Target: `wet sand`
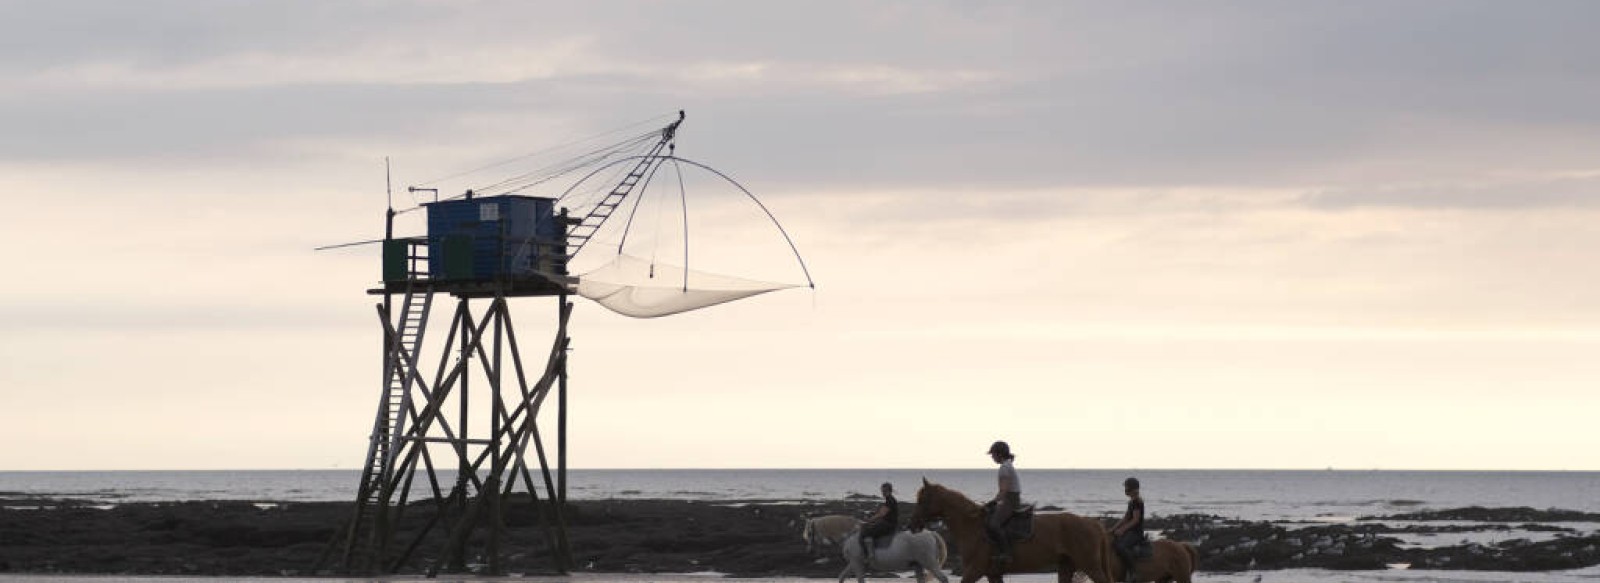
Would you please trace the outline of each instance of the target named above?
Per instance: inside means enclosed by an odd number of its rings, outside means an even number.
[[[120,575],[175,575],[304,576],[336,573],[337,561],[329,561],[322,571],[314,568],[352,509],[350,503],[282,503],[220,502],[132,503],[110,506],[67,500],[0,500],[0,573],[94,573]],[[681,573],[714,572],[740,577],[787,576],[837,576],[839,565],[809,554],[800,538],[802,520],[809,515],[832,513],[860,514],[871,508],[871,502],[791,503],[780,502],[728,503],[667,500],[571,501],[566,516],[576,572],[633,573]],[[531,504],[509,502],[501,545],[505,572],[551,575],[555,570],[547,537]],[[422,537],[413,556],[398,570],[402,573],[423,573],[442,559],[448,533],[437,527],[422,535],[434,511],[431,502],[410,506],[394,538],[399,549]],[[467,567],[481,570],[487,534],[482,530],[468,542]]]
[[[122,580],[145,575],[212,577],[271,577],[279,581],[338,573],[336,562],[314,569],[352,508],[349,503],[280,503],[222,502],[132,503],[109,506],[80,501],[0,496],[0,576],[90,574],[92,581]],[[1494,572],[1551,573],[1600,565],[1600,536],[1585,524],[1600,522],[1600,515],[1517,509],[1470,509],[1333,524],[1288,525],[1240,521],[1205,515],[1152,516],[1149,528],[1197,545],[1207,580],[1232,581],[1235,573],[1268,574],[1263,580],[1319,580],[1317,572],[1348,574],[1347,580],[1361,580],[1356,572],[1382,573],[1391,564],[1410,564],[1414,572]],[[804,518],[821,514],[863,515],[877,503],[872,498],[832,502],[636,500],[572,501],[567,516],[574,560],[573,577],[537,578],[550,581],[702,581],[725,576],[773,581],[837,577],[843,565],[835,548],[816,556],[807,552],[799,536]],[[523,577],[555,574],[548,541],[531,504],[510,502],[502,544],[503,570]],[[1474,529],[1499,529],[1512,539],[1495,544],[1463,543],[1426,548],[1404,543],[1405,537],[1424,535],[1459,538],[1464,520],[1478,521]],[[380,580],[406,580],[441,562],[447,533],[433,528],[398,571],[404,575]],[[433,510],[430,502],[409,507],[396,538],[398,548],[417,540]],[[485,566],[483,532],[468,542],[468,574],[443,574],[439,580],[470,581]],[[953,547],[945,572],[960,568]],[[1560,580],[1533,575],[1520,580]],[[912,506],[905,504],[901,516],[911,516]]]
[[[702,583],[723,580],[717,577],[674,574],[585,574],[562,577],[481,577],[441,576],[436,579],[407,576],[375,578],[281,578],[114,576],[0,575],[0,583],[215,583],[219,581],[257,581],[277,583],[354,583],[395,582],[487,583],[511,580],[539,583]],[[1363,571],[1345,572],[1293,570],[1268,572],[1202,573],[1195,580],[1207,583],[1591,583],[1600,577],[1600,572],[1593,569],[1554,573],[1468,572],[1453,571],[1447,572]],[[835,581],[834,577],[818,578],[778,577],[734,580],[755,583],[816,583],[820,581]],[[1054,574],[1007,575],[1006,581],[1016,583],[1054,583]],[[874,577],[877,581],[890,580],[884,577]]]

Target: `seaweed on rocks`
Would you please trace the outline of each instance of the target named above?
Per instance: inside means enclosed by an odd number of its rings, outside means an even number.
[[[1540,510],[1528,507],[1491,508],[1472,506],[1471,507],[1401,514],[1378,517],[1363,517],[1359,520],[1418,521],[1452,521],[1518,523],[1587,522],[1600,522],[1600,514],[1558,509]]]
[[[1515,539],[1492,545],[1470,543],[1442,548],[1414,550],[1408,561],[1413,569],[1494,570],[1505,571],[1542,571],[1576,569],[1600,564],[1600,535],[1559,537],[1549,541],[1533,542],[1527,539]]]
[[[1600,565],[1600,534],[1583,535],[1571,528],[1533,523],[1515,527],[1503,524],[1463,525],[1413,525],[1395,526],[1365,522],[1320,525],[1291,529],[1272,523],[1229,520],[1218,517],[1192,516],[1159,518],[1152,515],[1151,525],[1163,524],[1165,537],[1195,543],[1200,554],[1201,569],[1216,571],[1266,570],[1301,568],[1340,570],[1384,569],[1389,564],[1408,563],[1412,569],[1536,571],[1577,568]],[[1538,542],[1520,538],[1491,545],[1470,542],[1433,548],[1406,548],[1396,534],[1470,533],[1487,531],[1506,532],[1514,530],[1557,533],[1556,539]],[[1509,517],[1526,516],[1523,509],[1484,513],[1464,508],[1467,512],[1442,511],[1436,514],[1447,516],[1478,515]],[[1562,517],[1581,513],[1552,511],[1539,515]]]

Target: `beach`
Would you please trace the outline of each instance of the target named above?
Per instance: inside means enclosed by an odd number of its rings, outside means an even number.
[[[1515,580],[1537,581],[1582,580],[1600,561],[1599,515],[1581,512],[1514,508],[1463,508],[1367,517],[1340,523],[1250,521],[1211,515],[1151,515],[1150,527],[1155,535],[1196,544],[1204,579],[1217,581],[1292,580],[1324,581],[1399,580],[1498,581],[1506,578],[1477,578],[1494,573],[1517,573]],[[277,502],[213,501],[104,503],[100,501],[27,496],[0,499],[0,572],[9,576],[62,575],[106,577],[167,576],[296,578],[339,574],[336,564],[316,565],[352,508],[346,502]],[[566,515],[575,562],[572,575],[549,580],[699,580],[728,577],[775,581],[837,577],[842,566],[836,548],[812,555],[799,539],[804,518],[824,514],[862,515],[876,503],[866,496],[834,501],[613,499],[570,501]],[[527,499],[511,499],[502,542],[503,569],[509,574],[540,577],[556,575],[544,531]],[[445,535],[436,531],[422,538],[416,552],[397,570],[402,578],[421,574],[440,561]],[[403,543],[416,539],[433,510],[431,501],[409,506],[395,538]],[[468,573],[444,574],[446,580],[470,580],[484,570],[482,534],[468,543]],[[960,569],[960,556],[953,546],[946,570]],[[903,501],[902,516],[910,516],[915,506]],[[1442,541],[1434,546],[1415,543],[1430,538]],[[1483,538],[1483,533],[1498,534],[1497,543]]]
[[[1030,500],[1044,510],[1067,511],[1108,521],[1119,509],[1118,491],[1102,487],[1136,473],[1150,486],[1151,535],[1194,543],[1201,554],[1200,578],[1209,581],[1512,581],[1594,581],[1600,530],[1599,474],[1591,472],[1419,472],[1200,470],[1045,470],[1030,470]],[[359,473],[343,470],[258,471],[0,472],[0,578],[85,577],[95,581],[136,577],[266,577],[281,581],[338,575],[333,565],[313,568],[350,512],[350,490]],[[876,504],[875,485],[888,481],[899,488],[903,520],[913,512],[916,489],[924,477],[975,494],[991,487],[992,473],[981,470],[576,470],[571,475],[568,521],[575,563],[570,580],[696,581],[727,576],[770,582],[837,577],[842,565],[835,548],[808,554],[799,535],[804,518],[823,514],[864,515]],[[506,573],[542,579],[553,573],[548,541],[523,493],[509,502],[502,556]],[[391,580],[421,575],[436,561],[444,543],[435,531]],[[430,516],[432,501],[424,499],[409,506],[395,540],[408,545]],[[469,567],[481,570],[482,535],[469,544]],[[443,580],[470,580],[476,573],[442,573]],[[953,548],[946,569],[958,568],[961,559]]]
[[[0,511],[0,572],[184,575],[261,575],[294,576],[339,573],[336,558],[317,570],[317,562],[352,511],[349,502],[272,503],[218,501],[129,503],[114,505],[34,498],[21,503],[13,500]],[[714,571],[737,576],[834,575],[838,570],[815,563],[800,541],[798,520],[804,513],[853,511],[850,504],[713,503],[675,500],[635,500],[627,501],[573,501],[565,511],[577,572],[629,573]],[[505,570],[520,573],[554,573],[557,565],[550,559],[550,545],[533,506],[515,498],[508,500],[502,544]],[[398,568],[401,573],[423,573],[440,559],[445,542],[443,529],[425,529],[435,510],[431,502],[411,503],[397,529],[395,545],[407,545],[427,531],[412,558]],[[468,553],[482,553],[483,532],[468,543]],[[466,559],[469,569],[483,569],[481,556]]]
[[[1480,583],[1591,583],[1600,577],[1600,571],[1591,570],[1542,574],[1491,572],[1455,574],[1435,574],[1386,571],[1374,572],[1328,572],[1291,570],[1265,573],[1207,573],[1199,576],[1199,580],[1215,583]],[[485,583],[495,581],[505,581],[508,577],[450,576],[428,579],[418,576],[394,576],[378,578],[247,578],[195,577],[8,575],[0,574],[0,582],[35,583],[213,583],[220,580],[239,581],[270,581],[274,583],[365,583],[377,581],[436,581],[442,583]],[[663,574],[641,575],[615,574],[577,574],[563,577],[517,577],[517,580],[541,583],[703,583],[720,579],[717,575],[685,575]],[[1057,581],[1052,574],[1007,575],[1006,580],[1021,583],[1052,583]],[[816,583],[816,578],[757,578],[739,580],[753,583]]]

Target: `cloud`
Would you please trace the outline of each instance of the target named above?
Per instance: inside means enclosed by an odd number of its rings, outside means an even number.
[[[1328,189],[1307,194],[1303,199],[1313,207],[1328,209],[1343,209],[1367,207],[1399,207],[1454,208],[1496,210],[1528,208],[1563,207],[1591,208],[1600,204],[1600,175],[1588,173],[1580,176],[1564,176],[1540,179],[1448,184],[1375,185],[1370,187]]]
[[[1593,102],[1600,93],[1596,41],[1579,24],[1598,9],[1583,3],[1549,3],[1537,11],[1496,4],[1462,3],[1408,6],[1228,7],[880,5],[846,10],[714,2],[658,5],[543,6],[493,2],[383,4],[339,2],[281,6],[172,3],[132,7],[110,2],[16,9],[5,15],[15,48],[0,59],[7,90],[0,100],[0,154],[13,159],[177,157],[213,159],[298,155],[284,146],[308,137],[372,145],[394,155],[450,143],[493,155],[512,154],[680,107],[691,110],[683,145],[716,164],[784,184],[822,187],[985,186],[1023,187],[1164,186],[1342,189],[1407,180],[1472,181],[1489,165],[1533,172],[1579,167],[1600,142]]]
[[[299,330],[358,329],[371,324],[372,317],[362,318],[344,307],[312,304],[304,305],[253,302],[193,304],[164,299],[127,300],[87,297],[57,296],[44,301],[25,301],[14,297],[0,308],[0,331],[15,334],[105,332],[119,332],[140,335],[179,331],[215,331],[232,332],[270,330],[286,331]]]
[[[1412,432],[1460,439],[1461,419],[1503,420],[1438,400],[1508,386],[1547,400],[1579,396],[1594,372],[1581,355],[1599,327],[1586,249],[1595,247],[1595,152],[1600,146],[1600,38],[1590,33],[1600,5],[1570,1],[1524,6],[1490,2],[1101,4],[626,2],[544,3],[469,1],[263,3],[84,1],[0,4],[0,183],[9,208],[0,218],[9,281],[0,312],[9,358],[34,365],[0,367],[42,412],[18,439],[55,439],[54,428],[83,425],[79,409],[56,409],[62,390],[95,390],[131,400],[102,418],[182,419],[165,409],[127,417],[154,390],[178,402],[203,393],[274,419],[306,412],[259,401],[269,391],[301,391],[329,419],[301,450],[230,448],[225,464],[265,459],[323,460],[344,419],[369,419],[377,372],[371,287],[380,263],[372,247],[313,254],[311,246],[377,237],[383,230],[384,156],[392,157],[397,204],[408,207],[404,187],[686,108],[677,153],[724,170],[762,197],[794,237],[820,287],[643,324],[584,308],[575,363],[592,395],[661,395],[663,378],[682,403],[736,393],[763,407],[819,391],[896,398],[890,385],[965,396],[976,383],[1069,408],[1085,395],[1057,385],[1206,400],[1218,414],[1244,414],[1228,404],[1272,395],[1275,414],[1311,415],[1334,435],[1371,406],[1349,398],[1333,413],[1305,407],[1309,395],[1367,391],[1411,395],[1395,419],[1430,410],[1445,422]],[[729,262],[772,249],[774,269],[796,270],[764,216],[736,224],[739,207],[707,204],[695,211],[730,228]],[[1178,408],[1173,429],[1213,441],[1217,465],[1277,463],[1227,448],[1228,437]],[[529,169],[510,167],[438,181],[446,194]],[[52,454],[79,464],[136,463],[78,448]],[[1516,451],[1472,452],[1477,465],[1521,465]],[[401,216],[403,234],[418,234],[422,212]],[[1121,418],[1105,409],[1083,413],[1090,424]],[[1398,468],[1424,458],[1397,455],[1375,462]],[[696,246],[695,264],[717,258]]]

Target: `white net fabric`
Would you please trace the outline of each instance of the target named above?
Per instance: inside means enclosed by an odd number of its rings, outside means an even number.
[[[576,290],[578,294],[622,315],[639,318],[659,317],[698,309],[786,288],[800,287],[796,285],[751,280],[698,271],[647,260],[620,253],[612,261],[577,277]]]

